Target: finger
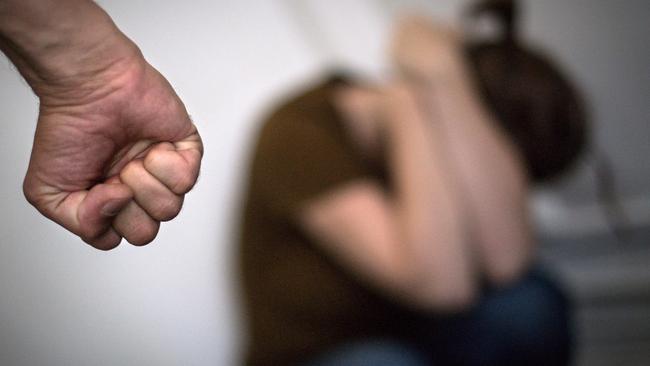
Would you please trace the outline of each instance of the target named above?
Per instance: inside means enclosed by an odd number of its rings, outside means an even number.
[[[113,227],[116,233],[124,237],[130,243],[137,246],[142,246],[151,242],[156,236],[159,230],[160,223],[152,219],[135,201],[131,201],[117,216],[113,222]]]
[[[59,208],[61,214],[69,216],[71,225],[71,230],[78,235],[86,242],[98,249],[109,250],[119,245],[121,237],[111,230],[111,222],[133,197],[131,190],[125,184],[99,184],[86,192],[78,192],[69,196]]]
[[[149,151],[144,159],[144,165],[146,170],[173,192],[180,195],[189,192],[194,185],[198,177],[202,152],[200,141],[194,142],[185,141],[174,144],[168,143],[162,143],[158,144]]]
[[[173,219],[180,211],[183,201],[183,197],[175,194],[146,170],[142,160],[138,159],[131,162],[121,171],[120,176],[121,181],[132,189],[135,200],[138,204],[150,217],[156,221],[167,221]]]
[[[104,233],[99,236],[95,238],[90,239],[86,239],[82,238],[85,242],[98,249],[106,251],[113,249],[121,244],[122,237],[119,233],[112,228],[108,228]]]

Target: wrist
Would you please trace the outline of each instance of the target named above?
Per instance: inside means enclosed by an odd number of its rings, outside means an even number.
[[[119,31],[107,14],[93,2],[84,0],[5,0],[0,5],[0,48],[10,59],[41,101],[58,98],[78,100],[88,97],[104,83],[110,80],[119,71],[139,62],[144,63],[138,47]]]
[[[421,112],[422,112],[418,94],[417,87],[406,82],[400,82],[389,87],[386,92],[384,100],[382,104],[382,128],[390,135],[394,134],[399,130],[424,123]]]
[[[468,68],[467,67],[465,58],[459,50],[448,50],[448,52],[443,52],[426,67],[422,69],[426,70],[421,76],[422,81],[426,83],[430,86],[436,86],[442,84],[450,84],[466,78]]]
[[[118,88],[122,88],[144,72],[147,64],[137,46],[120,33],[111,36],[111,40],[107,39],[94,45],[86,44],[75,50],[63,50],[59,55],[60,61],[47,70],[41,70],[29,76],[23,75],[34,92],[39,98],[42,105],[60,105],[85,104],[101,98]]]

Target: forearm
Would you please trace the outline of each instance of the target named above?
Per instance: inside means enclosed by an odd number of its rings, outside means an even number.
[[[471,254],[466,245],[464,222],[461,207],[449,171],[448,160],[440,146],[440,135],[425,120],[417,105],[408,98],[403,98],[389,113],[387,117],[389,167],[392,174],[397,225],[401,239],[398,243],[407,254],[407,261],[417,280],[412,285],[421,298],[424,304],[453,308],[466,304],[472,300],[476,286]]]
[[[520,158],[513,145],[481,102],[464,63],[459,59],[443,79],[433,80],[433,99],[437,110],[436,117],[445,136],[445,145],[453,163],[466,197],[475,236],[472,240],[476,245],[479,260],[488,279],[497,284],[506,283],[516,278],[527,265],[532,254],[532,243],[527,212],[527,180]]]
[[[110,18],[101,8],[91,1],[83,0],[0,0],[0,48],[15,65],[38,96],[74,94],[69,97],[78,99],[88,97],[85,93],[89,90],[99,90],[98,85],[85,85],[95,76],[119,68],[120,64],[141,57],[136,46],[118,30]]]

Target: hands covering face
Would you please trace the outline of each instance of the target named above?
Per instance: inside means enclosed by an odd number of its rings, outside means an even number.
[[[457,66],[462,59],[462,38],[461,33],[450,27],[435,23],[427,19],[415,16],[411,16],[402,19],[397,26],[393,38],[391,50],[391,56],[395,65],[402,74],[410,79],[418,79],[418,81],[427,81],[431,79],[443,77],[448,70]]]

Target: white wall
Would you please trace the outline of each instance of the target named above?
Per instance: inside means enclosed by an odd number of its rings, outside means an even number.
[[[199,127],[206,145],[202,175],[195,191],[187,197],[184,209],[178,219],[163,225],[158,240],[144,248],[135,248],[126,244],[107,254],[94,250],[38,215],[22,198],[21,183],[27,164],[37,110],[36,99],[4,59],[0,61],[0,109],[5,129],[0,136],[0,166],[4,167],[0,184],[2,207],[0,225],[0,365],[229,365],[234,356],[233,346],[237,335],[232,299],[231,219],[236,200],[234,195],[244,168],[244,141],[251,133],[254,122],[276,92],[312,73],[318,62],[303,42],[281,3],[268,1],[234,1],[105,1],[101,3],[124,31],[140,45],[145,55],[173,84]]]
[[[27,164],[37,111],[36,100],[5,59],[0,59],[0,114],[4,128],[0,136],[0,199],[0,365],[229,365],[235,362],[240,337],[234,277],[232,233],[239,190],[246,165],[245,155],[256,121],[280,93],[315,76],[327,63],[342,63],[373,76],[387,67],[378,58],[393,14],[405,3],[419,5],[447,20],[463,1],[298,0],[162,1],[145,0],[100,1],[122,29],[139,44],[147,58],[169,79],[185,102],[204,137],[206,151],[200,183],[187,198],[182,214],[174,221],[163,225],[158,240],[143,249],[124,245],[108,253],[96,251],[37,214],[22,197],[21,183]],[[648,138],[649,52],[647,46],[649,9],[645,0],[619,2],[583,0],[531,2],[530,34],[554,50],[589,92],[594,104],[599,141],[612,152],[629,193],[647,198],[648,176]],[[581,191],[589,181],[578,177],[565,185],[564,191]],[[591,198],[586,193],[581,202]]]

